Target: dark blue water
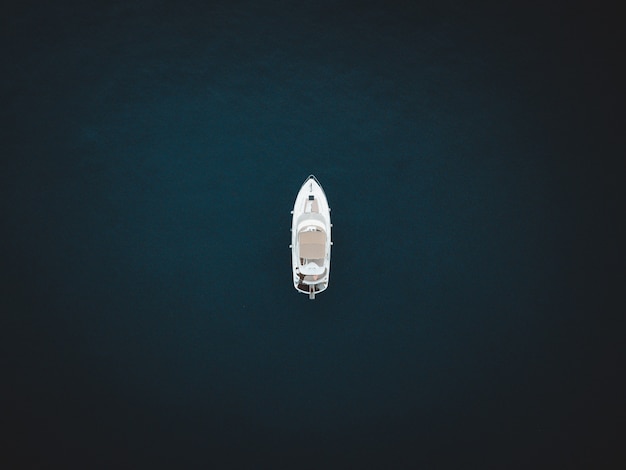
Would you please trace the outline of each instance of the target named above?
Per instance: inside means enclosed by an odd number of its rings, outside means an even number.
[[[623,55],[621,23],[611,5],[507,6],[498,1],[471,7],[464,2],[384,2],[280,1],[176,2],[142,0],[104,3],[72,2],[21,3],[5,11],[1,29],[5,51],[2,67],[2,283],[3,381],[2,388],[3,468],[473,468],[624,468],[623,350],[623,227],[623,82],[617,64]],[[301,182],[312,172],[321,181],[333,210],[334,240],[330,288],[312,302],[292,289],[290,265],[290,211]]]

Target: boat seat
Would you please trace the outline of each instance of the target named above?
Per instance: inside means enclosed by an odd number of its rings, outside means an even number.
[[[313,231],[303,231],[298,234],[299,246],[299,256],[310,260],[323,259],[325,255],[326,233],[318,230]]]

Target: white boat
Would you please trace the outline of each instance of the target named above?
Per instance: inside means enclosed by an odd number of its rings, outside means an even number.
[[[330,210],[326,196],[319,182],[314,176],[310,174],[300,189],[296,198],[292,215],[291,241],[293,282],[296,290],[301,293],[308,294],[310,299],[314,299],[316,294],[322,292],[328,288],[330,271],[331,249],[331,231]]]

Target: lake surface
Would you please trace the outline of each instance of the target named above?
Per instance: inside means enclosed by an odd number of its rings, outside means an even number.
[[[623,252],[624,178],[618,162],[624,157],[623,78],[616,64],[623,59],[623,26],[609,6],[543,5],[449,2],[222,1],[186,2],[140,1],[19,3],[0,21],[5,51],[2,78],[2,251],[3,409],[7,468],[363,468],[623,468],[624,387],[618,384],[623,371]],[[329,289],[312,301],[292,289],[290,263],[290,213],[298,188],[310,173],[320,179],[332,207],[334,245]]]

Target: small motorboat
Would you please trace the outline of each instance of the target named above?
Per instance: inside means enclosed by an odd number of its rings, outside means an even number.
[[[314,299],[316,294],[322,292],[328,288],[330,271],[331,249],[331,231],[330,210],[326,196],[319,182],[314,175],[310,175],[305,181],[297,195],[292,213],[291,241],[293,281],[295,289],[301,293],[308,294],[310,299]]]

